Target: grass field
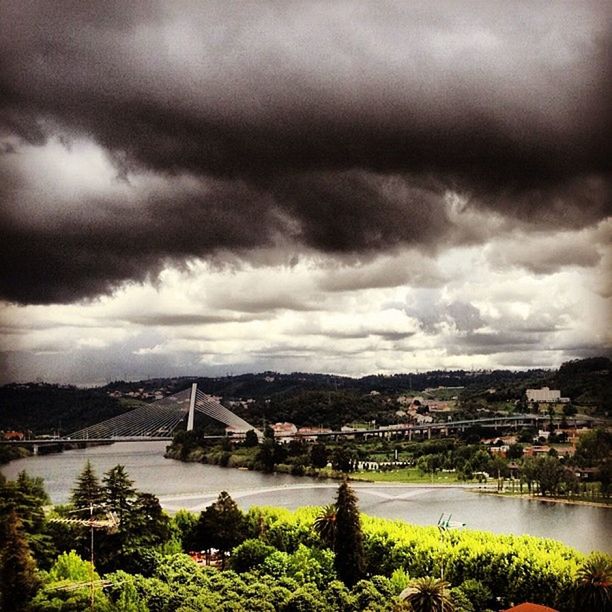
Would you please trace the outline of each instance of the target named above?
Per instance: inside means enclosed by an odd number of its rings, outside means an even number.
[[[361,471],[352,473],[350,478],[358,480],[365,480],[383,482],[388,482],[430,484],[448,484],[462,482],[458,480],[456,473],[443,473],[439,472],[434,474],[422,474],[418,468],[401,468],[396,470],[384,472]]]

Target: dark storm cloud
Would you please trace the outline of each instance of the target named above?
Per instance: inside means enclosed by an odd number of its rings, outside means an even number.
[[[415,335],[415,332],[385,331],[370,329],[362,329],[353,331],[331,330],[327,330],[324,332],[314,330],[305,333],[312,335],[324,335],[325,337],[337,339],[346,339],[350,340],[355,339],[365,339],[372,336],[379,337],[385,340],[394,341],[404,340]]]
[[[177,192],[173,196],[157,197],[153,195],[140,205],[115,209],[106,202],[83,202],[83,206],[91,208],[97,216],[96,221],[84,222],[69,215],[55,217],[50,223],[40,223],[30,218],[13,214],[0,218],[0,259],[5,263],[0,280],[0,294],[12,301],[40,303],[68,302],[108,292],[125,280],[141,281],[155,276],[166,263],[180,263],[195,256],[212,256],[226,248],[239,253],[271,243],[274,235],[283,227],[271,207],[257,209],[250,205],[251,190],[245,191],[239,184],[222,182],[214,184],[209,183],[206,188]],[[0,186],[0,197],[10,198],[10,187]]]
[[[247,293],[224,295],[217,295],[209,297],[209,305],[214,308],[250,313],[264,313],[276,310],[289,310],[302,312],[306,312],[318,310],[321,307],[309,302],[303,295],[297,294],[292,295],[284,292],[281,289],[273,295],[265,295],[261,296]]]
[[[343,2],[328,3],[220,2],[0,2],[0,133],[4,151],[15,150],[14,137],[38,147],[54,137],[92,139],[110,153],[122,177],[145,172],[171,177],[187,174],[202,182],[201,192],[141,198],[133,208],[89,222],[74,219],[33,227],[5,211],[27,196],[27,186],[9,183],[0,188],[3,276],[0,295],[18,302],[67,302],[109,291],[123,282],[155,276],[164,264],[231,251],[247,256],[249,250],[289,242],[334,255],[368,254],[406,245],[432,250],[461,239],[445,212],[443,194],[451,188],[467,196],[466,208],[497,212],[539,227],[572,227],[592,224],[610,213],[609,148],[609,5],[604,2],[563,3]],[[96,211],[96,201],[83,201],[80,207]]]
[[[221,323],[240,322],[249,322],[257,320],[259,318],[242,316],[237,317],[213,315],[203,315],[195,314],[145,314],[138,316],[134,316],[124,319],[130,323],[146,326],[158,326],[167,327],[208,325]]]
[[[517,334],[501,332],[494,333],[478,332],[471,332],[462,336],[458,335],[447,349],[448,353],[454,355],[489,355],[507,352],[534,351],[546,349],[544,342],[545,337],[540,334]]]

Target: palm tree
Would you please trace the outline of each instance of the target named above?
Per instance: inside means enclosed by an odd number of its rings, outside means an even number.
[[[322,508],[321,512],[316,518],[313,525],[315,530],[321,539],[328,547],[332,548],[334,547],[336,526],[336,505],[332,503]]]
[[[588,557],[578,571],[575,586],[575,593],[576,609],[585,610],[599,610],[603,612],[608,612],[612,610],[612,562],[609,557],[599,553],[595,553]]]
[[[424,577],[412,581],[410,585],[400,593],[400,599],[409,605],[409,610],[416,612],[453,612],[455,608],[450,596],[449,588],[450,584],[444,580],[431,577]]]

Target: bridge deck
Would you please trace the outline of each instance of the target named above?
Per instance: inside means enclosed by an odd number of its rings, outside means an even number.
[[[307,438],[386,435],[415,433],[435,430],[442,431],[449,431],[466,428],[476,425],[489,428],[506,427],[510,426],[515,427],[536,424],[549,421],[549,417],[544,415],[529,414],[515,415],[436,423],[408,424],[391,429],[383,428],[377,428],[364,430],[315,432],[309,433],[297,433],[278,436],[278,438]],[[43,444],[67,444],[133,442],[171,441],[173,436],[165,435],[153,436],[149,435],[133,436],[113,436],[49,438],[42,438],[18,441],[8,440],[0,440],[0,444],[24,445]],[[222,439],[226,437],[222,435],[203,436],[204,439]]]

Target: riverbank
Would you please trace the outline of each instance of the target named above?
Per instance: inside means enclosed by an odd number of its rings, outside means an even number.
[[[422,473],[418,468],[403,468],[396,470],[374,472],[370,471],[353,472],[347,473],[336,471],[328,467],[319,469],[308,467],[297,473],[292,465],[286,464],[278,464],[272,473],[285,474],[296,476],[304,476],[321,480],[341,480],[345,478],[356,483],[380,484],[387,486],[394,485],[408,487],[422,487],[457,488],[503,498],[523,499],[569,505],[576,505],[608,509],[612,508],[612,503],[578,499],[537,496],[527,493],[497,492],[497,481],[493,480],[488,483],[463,481],[458,479],[455,473],[437,472],[433,474]],[[233,464],[232,457],[225,467],[265,473],[252,467],[245,467],[239,462]],[[178,459],[186,462],[219,465],[206,460],[202,461],[202,454],[189,459]],[[165,457],[177,459],[167,453]]]
[[[2,445],[4,446],[0,446],[0,465],[7,464],[12,461],[28,457],[32,455],[31,451],[23,447],[15,446],[6,446]]]
[[[484,494],[503,498],[524,499],[531,501],[537,501],[544,502],[567,505],[573,505],[600,508],[612,509],[612,502],[596,501],[581,499],[564,498],[545,496],[540,496],[527,493],[521,493],[503,492],[488,490],[481,490],[480,492]]]

